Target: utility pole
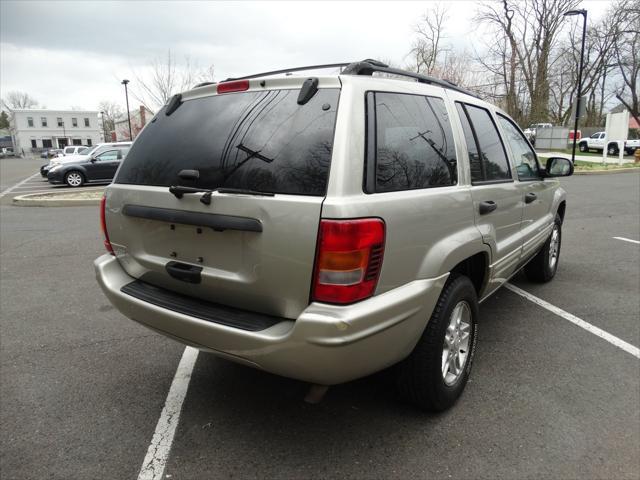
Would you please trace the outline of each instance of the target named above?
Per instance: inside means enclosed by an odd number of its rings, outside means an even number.
[[[573,139],[572,156],[571,160],[575,165],[575,156],[578,124],[580,112],[582,110],[581,106],[582,98],[582,80],[584,56],[587,21],[587,10],[583,9],[578,10],[571,10],[566,12],[564,16],[583,15],[583,29],[582,36],[580,60],[578,74],[577,94],[575,108],[575,117]]]
[[[128,121],[128,125],[130,137],[128,138],[133,142],[130,114],[128,96],[127,85],[129,82],[129,80],[125,79],[120,83],[124,85],[125,89],[126,104]]]

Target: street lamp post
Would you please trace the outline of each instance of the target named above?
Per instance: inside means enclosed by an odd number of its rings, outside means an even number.
[[[584,56],[586,34],[587,20],[587,10],[583,9],[578,10],[571,10],[564,13],[564,16],[583,15],[583,29],[582,36],[580,60],[578,74],[577,93],[575,107],[575,115],[573,139],[572,154],[571,160],[575,165],[575,156],[577,137],[577,133],[580,110],[581,110],[582,84],[582,79]]]
[[[128,125],[130,137],[131,142],[133,140],[132,136],[132,132],[130,115],[128,97],[127,85],[129,82],[129,80],[125,79],[120,83],[124,85],[125,89],[126,105],[127,109]]]
[[[107,142],[107,133],[106,126],[104,118],[104,111],[101,111],[102,122],[103,132],[104,142]]]

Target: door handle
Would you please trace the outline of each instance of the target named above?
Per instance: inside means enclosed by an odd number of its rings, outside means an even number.
[[[485,201],[479,203],[479,213],[482,215],[487,214],[497,209],[497,204],[493,201]]]
[[[537,199],[537,195],[534,193],[530,192],[525,195],[525,203],[527,204],[531,203],[535,200]]]
[[[170,261],[164,266],[169,275],[176,279],[190,283],[199,284],[201,281],[201,275],[202,267],[190,265],[174,261]]]

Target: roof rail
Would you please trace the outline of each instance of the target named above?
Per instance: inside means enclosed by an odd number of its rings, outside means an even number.
[[[404,70],[391,67],[381,62],[369,59],[349,64],[341,73],[344,75],[371,75],[375,72],[379,72],[408,77],[416,79],[418,82],[435,85],[479,98],[477,95],[469,91],[458,86],[452,82]]]
[[[273,75],[300,71],[321,69],[345,67],[353,63],[336,63],[334,64],[327,64],[298,67],[273,71],[266,72],[239,77],[228,78],[222,81],[224,82],[238,80],[250,79]]]

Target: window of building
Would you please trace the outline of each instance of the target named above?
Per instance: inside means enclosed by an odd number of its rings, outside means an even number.
[[[34,127],[34,121],[33,117],[27,117],[28,127]]]
[[[57,126],[59,127],[63,127],[64,123],[63,125],[63,119],[60,117],[58,117],[57,120]]]
[[[539,170],[536,155],[520,130],[510,119],[498,114],[498,121],[504,133],[504,137],[511,150],[515,164],[516,170],[519,180],[523,181],[530,180],[539,180]]]
[[[88,138],[86,144],[88,146],[92,146],[92,142],[91,138]]]
[[[78,127],[78,122],[77,118],[72,118],[72,126],[74,127]]]
[[[496,126],[488,110],[473,105],[456,102],[457,107],[462,123],[468,150],[470,162],[472,183],[510,181],[512,178],[505,150],[501,140]]]
[[[31,139],[31,144],[32,148],[37,148],[37,141],[35,139]]]
[[[90,127],[90,122],[89,118],[86,118],[85,116],[84,121],[84,126],[86,127]]]
[[[43,139],[42,142],[43,148],[51,148],[53,147],[52,140],[50,139]]]
[[[368,124],[367,171],[364,188],[368,193],[418,189],[454,185],[457,181],[457,163],[453,136],[445,104],[441,98],[406,94],[370,92],[367,97]]]
[[[41,117],[41,125],[42,127],[46,127],[48,126],[47,119],[46,117]]]
[[[72,145],[82,145],[82,140],[80,139],[74,139],[76,138],[72,139]]]

